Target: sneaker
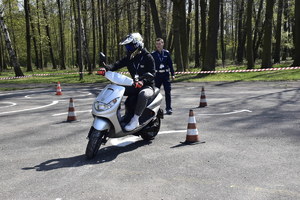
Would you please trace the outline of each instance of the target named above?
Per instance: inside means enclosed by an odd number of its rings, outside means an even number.
[[[131,131],[135,129],[139,126],[139,122],[138,118],[133,117],[131,120],[124,128],[126,131]]]
[[[166,111],[167,116],[168,115],[172,115],[172,109],[170,109]]]

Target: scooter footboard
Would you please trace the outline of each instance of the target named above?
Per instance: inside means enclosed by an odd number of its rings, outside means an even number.
[[[104,118],[95,117],[93,122],[93,126],[96,130],[101,131],[105,130],[109,130],[111,125],[109,120]]]

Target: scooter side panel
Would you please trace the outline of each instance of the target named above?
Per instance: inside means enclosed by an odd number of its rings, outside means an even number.
[[[163,98],[161,94],[159,93],[155,99],[154,99],[152,103],[151,101],[151,104],[146,107],[154,111],[157,116],[157,113],[159,109]]]

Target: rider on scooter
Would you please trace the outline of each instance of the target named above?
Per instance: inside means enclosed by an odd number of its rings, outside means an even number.
[[[111,71],[115,71],[121,68],[126,66],[130,74],[134,81],[134,84],[131,86],[126,86],[125,93],[124,95],[128,97],[125,103],[126,107],[126,117],[132,117],[129,123],[125,127],[125,131],[131,131],[135,129],[139,126],[139,118],[143,112],[147,105],[148,101],[154,94],[154,88],[155,66],[155,62],[153,58],[149,52],[145,49],[142,36],[138,33],[132,33],[127,35],[125,39],[118,44],[120,45],[124,45],[128,54],[123,58],[115,63],[111,65],[106,65],[98,71],[98,74],[104,75],[107,70]]]

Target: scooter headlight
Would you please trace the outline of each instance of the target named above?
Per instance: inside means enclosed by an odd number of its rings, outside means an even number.
[[[96,101],[94,104],[94,108],[98,111],[101,112],[99,111],[104,111],[109,109],[114,106],[117,102],[117,100],[120,98],[118,97],[114,99],[108,103],[100,102]]]

